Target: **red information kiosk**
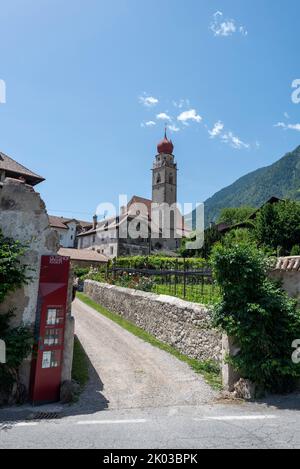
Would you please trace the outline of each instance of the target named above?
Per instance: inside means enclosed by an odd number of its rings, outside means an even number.
[[[59,256],[43,256],[41,262],[41,268],[35,334],[35,342],[31,374],[31,401],[36,404],[55,402],[59,401],[64,347],[64,337],[67,305],[70,264],[70,259]]]

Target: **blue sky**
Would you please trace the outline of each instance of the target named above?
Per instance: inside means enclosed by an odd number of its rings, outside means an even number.
[[[292,81],[300,78],[299,39],[300,0],[205,0],[63,0],[10,0],[1,2],[0,79],[5,80],[7,89],[6,104],[0,104],[1,150],[46,178],[46,182],[38,187],[50,213],[89,219],[100,202],[117,202],[118,193],[151,197],[151,168],[157,144],[163,135],[164,122],[168,122],[179,168],[179,198],[181,202],[200,202],[249,171],[271,163],[300,144],[300,106],[291,101]]]

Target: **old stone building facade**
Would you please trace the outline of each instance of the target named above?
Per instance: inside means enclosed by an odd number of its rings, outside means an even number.
[[[60,246],[63,248],[76,248],[78,239],[76,238],[79,234],[92,228],[93,224],[92,222],[83,221],[75,219],[68,218],[49,215],[50,226],[58,233]]]
[[[148,255],[154,252],[162,251],[172,253],[176,251],[180,244],[180,240],[186,233],[184,225],[184,220],[177,206],[177,164],[173,154],[174,146],[165,133],[164,139],[157,145],[157,154],[154,160],[152,172],[152,200],[137,196],[133,196],[127,206],[122,208],[118,216],[99,221],[95,215],[92,229],[86,231],[78,235],[78,249],[93,249],[111,259],[119,256],[130,255]]]

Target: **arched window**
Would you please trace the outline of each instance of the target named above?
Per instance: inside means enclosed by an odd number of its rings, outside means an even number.
[[[161,178],[160,173],[158,173],[157,178],[157,184],[161,182]]]

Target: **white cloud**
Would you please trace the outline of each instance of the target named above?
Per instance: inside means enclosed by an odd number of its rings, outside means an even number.
[[[152,96],[144,95],[139,97],[139,102],[146,107],[152,107],[156,106],[159,102],[160,101],[156,98]]]
[[[288,124],[281,122],[278,123],[274,126],[280,128],[281,128],[285,130],[292,130],[299,131],[300,133],[300,123],[292,124]]]
[[[224,125],[221,121],[217,121],[219,122],[216,122],[212,130],[210,132],[210,130],[208,131],[211,138],[215,138],[219,136],[223,130],[224,129]]]
[[[172,120],[170,116],[166,113],[159,113],[161,114],[157,114],[156,119],[159,120],[170,121]]]
[[[168,127],[171,132],[179,132],[180,130],[181,129],[174,124],[171,125],[168,126]]]
[[[214,24],[212,25],[212,29],[215,34],[215,36],[221,36],[226,37],[232,35],[236,32],[236,26],[234,21],[233,20],[229,20],[218,24]]]
[[[146,122],[142,122],[141,125],[142,128],[148,127],[149,128],[156,126],[156,122],[152,121],[148,121]]]
[[[289,124],[287,128],[291,130],[295,130],[300,132],[300,123],[296,123],[298,124]]]
[[[202,121],[202,117],[198,114],[197,113],[195,109],[190,109],[192,110],[185,111],[180,114],[177,118],[177,120],[188,126],[188,122],[190,121],[193,121],[199,123]]]
[[[244,26],[240,26],[239,28],[239,32],[244,36],[248,36],[248,31]]]
[[[242,141],[239,137],[235,136],[232,132],[227,132],[229,133],[225,133],[222,137],[223,142],[228,144],[234,148],[237,149],[249,149],[250,147],[250,145]]]
[[[236,33],[239,33],[244,36],[248,36],[248,32],[245,26],[241,25],[239,26],[234,19],[224,19],[224,15],[221,11],[217,11],[213,16],[213,20],[210,26],[210,30],[214,33],[214,36],[219,37],[226,37],[231,36]]]
[[[189,107],[190,105],[190,100],[188,99],[181,99],[178,101],[173,101],[173,106],[176,108],[181,109],[185,107]]]

